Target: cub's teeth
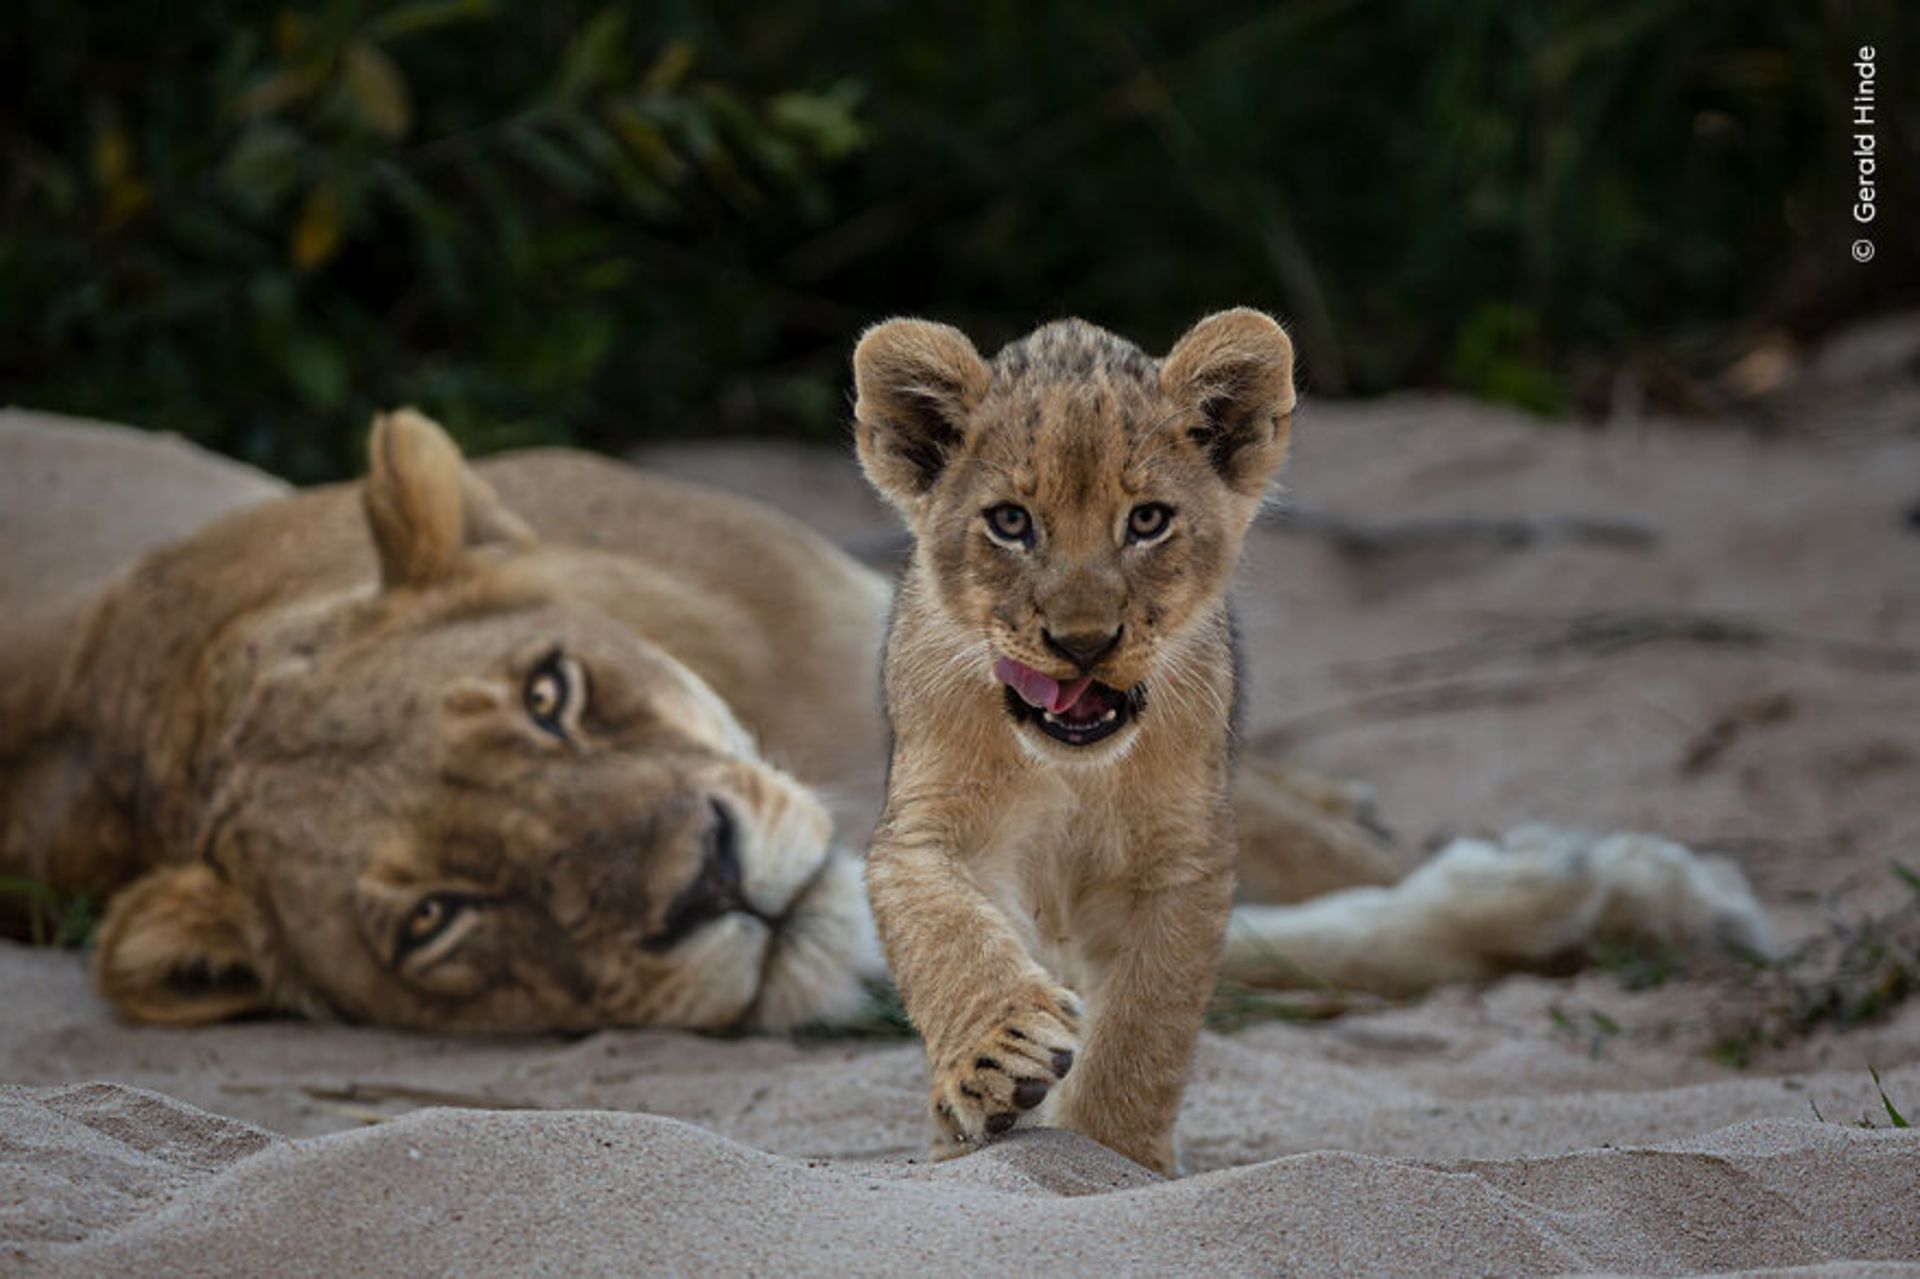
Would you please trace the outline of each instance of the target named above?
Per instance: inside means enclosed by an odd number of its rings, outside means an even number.
[[[1113,721],[1117,715],[1117,709],[1113,708],[1109,708],[1104,714],[1101,719],[1100,723],[1108,723]]]
[[[1056,724],[1060,723],[1059,719],[1055,714],[1050,711],[1045,711],[1042,716],[1044,721],[1049,723]]]

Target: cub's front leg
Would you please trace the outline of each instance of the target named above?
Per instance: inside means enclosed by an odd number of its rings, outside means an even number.
[[[1216,975],[1233,893],[1232,841],[1225,835],[1132,884],[1108,889],[1082,944],[1082,955],[1097,976],[1090,992],[1091,1024],[1078,1070],[1062,1088],[1051,1122],[1089,1137],[1164,1175],[1178,1175],[1174,1130],[1192,1054]]]
[[[876,835],[867,860],[868,891],[885,955],[909,1017],[925,1041],[931,1082],[929,1108],[933,1129],[932,1153],[936,1160],[961,1155],[1014,1126],[1024,1114],[1035,1110],[1073,1067],[1080,1048],[1082,1011],[1075,993],[1056,983],[1028,954],[1002,912],[962,871],[950,841],[935,832],[888,821]]]

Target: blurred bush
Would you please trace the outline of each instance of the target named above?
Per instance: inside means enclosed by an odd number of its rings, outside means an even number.
[[[1708,370],[1765,326],[1808,327],[1913,294],[1912,165],[1883,165],[1881,258],[1864,270],[1846,260],[1852,49],[1882,46],[1882,154],[1912,156],[1919,47],[1906,6],[1761,0],[1739,5],[1310,0],[1263,4],[763,3],[608,5],[457,0],[299,5],[14,2],[7,21],[0,131],[9,176],[0,207],[0,399],[174,429],[302,480],[351,472],[371,407],[413,401],[445,418],[472,448],[563,439],[606,448],[657,435],[750,431],[838,437],[845,414],[843,360],[860,325],[891,312],[924,311],[966,325],[987,348],[1044,318],[1075,311],[1160,347],[1205,309],[1247,301],[1288,317],[1316,390],[1358,393],[1444,383],[1549,411],[1591,401],[1625,362]]]
[[[8,20],[32,37],[7,157],[17,175],[0,255],[0,335],[7,399],[173,429],[305,480],[350,471],[372,406],[413,401],[449,418],[475,448],[576,437],[607,443],[687,412],[712,393],[716,369],[757,366],[783,321],[774,283],[752,269],[750,247],[762,235],[824,221],[829,206],[819,173],[863,144],[851,82],[760,92],[739,75],[714,74],[688,39],[637,22],[641,6],[574,10],[471,0],[277,9],[236,3],[70,5],[32,0]]]

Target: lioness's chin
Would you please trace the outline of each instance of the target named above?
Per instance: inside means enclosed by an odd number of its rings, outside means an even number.
[[[740,911],[699,928],[677,946],[675,974],[652,990],[645,1011],[625,1010],[615,1015],[616,1020],[697,1030],[740,1030],[775,1034],[806,1025],[833,1025],[851,1021],[869,1009],[869,984],[884,979],[885,970],[867,904],[858,859],[835,847],[778,923]]]
[[[764,977],[744,1023],[748,1030],[779,1033],[807,1023],[844,1024],[867,1009],[870,983],[882,979],[885,969],[868,906],[858,858],[836,847],[819,874],[795,903],[782,927],[773,934],[763,960]]]

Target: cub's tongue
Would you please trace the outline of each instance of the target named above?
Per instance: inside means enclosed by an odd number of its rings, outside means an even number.
[[[1008,658],[1002,657],[996,660],[993,669],[993,677],[1012,688],[1029,706],[1056,714],[1063,712],[1078,702],[1092,683],[1091,677],[1083,677],[1062,683]]]

